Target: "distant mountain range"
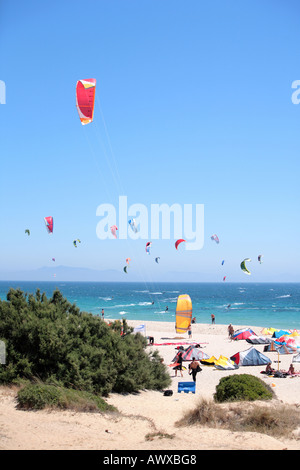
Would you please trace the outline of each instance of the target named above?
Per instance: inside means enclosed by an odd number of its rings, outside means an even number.
[[[92,282],[161,282],[165,281],[168,282],[201,282],[205,281],[216,282],[215,275],[208,276],[201,273],[164,272],[159,274],[147,273],[142,273],[129,269],[127,274],[122,271],[114,270],[97,270],[86,268],[63,266],[56,266],[54,267],[43,267],[36,269],[25,271],[0,271],[0,280],[21,281],[75,281],[79,282],[83,281]]]
[[[153,274],[153,272],[139,272],[135,271],[129,267],[127,275],[123,270],[98,270],[87,268],[64,266],[55,266],[53,267],[43,267],[31,270],[9,271],[0,271],[0,281],[56,281],[99,282],[150,282],[148,283],[162,282],[222,282],[222,275],[218,280],[215,273],[193,272],[162,272]],[[273,275],[271,279],[267,280],[262,278],[243,276],[236,275],[228,278],[225,282],[299,282],[298,279],[293,280],[290,273],[278,273]]]

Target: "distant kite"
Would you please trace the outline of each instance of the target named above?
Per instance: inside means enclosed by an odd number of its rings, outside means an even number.
[[[123,269],[124,272],[127,273],[127,270],[128,266],[125,266]]]
[[[175,248],[178,249],[179,244],[183,243],[181,242],[186,242],[186,240],[182,239],[178,239],[175,243]]]
[[[128,257],[126,260],[127,265],[129,265],[129,261],[131,261],[130,257],[129,259]]]
[[[80,120],[83,126],[93,121],[94,109],[94,105],[96,85],[96,79],[85,79],[77,81],[76,88],[76,105]]]
[[[128,222],[132,229],[134,233],[137,233],[138,231],[135,219],[133,218],[134,219],[130,219]]]
[[[224,265],[224,259],[221,264]]]
[[[249,258],[247,258],[243,260],[240,265],[241,269],[248,275],[251,275],[251,273],[247,268],[245,263],[247,262],[251,262],[251,259]]]
[[[146,246],[145,250],[146,248],[146,253],[149,254],[150,254],[150,248],[152,244],[152,242],[148,242],[147,241]]]
[[[55,258],[52,258],[52,261],[55,262]]]
[[[226,276],[224,276],[223,279],[224,282],[226,280]]]
[[[160,258],[161,257],[156,257],[155,260],[157,264],[158,262],[158,261]]]
[[[258,258],[258,262],[259,260],[260,264],[262,263],[262,259],[263,255],[259,255]]]
[[[26,228],[25,233],[27,233],[29,237],[30,234],[30,230],[28,229],[27,229]]]
[[[218,245],[219,242],[219,239],[217,235],[215,234],[211,236],[211,240],[215,241]]]
[[[119,228],[115,225],[114,225],[110,227],[111,232],[115,239],[116,237],[117,239],[117,235],[116,232],[118,229]]]
[[[80,243],[82,242],[78,239],[76,240],[74,240],[73,243],[74,246],[77,247],[77,242]]]
[[[48,233],[52,234],[53,232],[53,223],[54,225],[53,217],[45,217],[44,219],[47,231],[48,231]]]

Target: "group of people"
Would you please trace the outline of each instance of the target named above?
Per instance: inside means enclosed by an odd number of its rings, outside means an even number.
[[[196,382],[196,376],[198,372],[202,371],[202,370],[198,361],[197,361],[193,356],[192,361],[189,365],[189,375],[192,375],[193,381]],[[183,352],[179,352],[177,357],[176,360],[177,362],[175,368],[174,366],[175,373],[175,377],[177,377],[177,373],[179,370],[182,378],[183,376],[183,371],[182,373],[183,364],[182,366],[183,361],[182,356]]]
[[[271,367],[271,362],[269,362],[266,367],[265,372],[268,375],[273,375],[275,372],[276,374],[276,370]],[[291,363],[287,372],[288,375],[294,375],[295,373],[294,365]]]

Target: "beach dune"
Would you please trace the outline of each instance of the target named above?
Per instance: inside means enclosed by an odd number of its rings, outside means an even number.
[[[183,377],[175,377],[172,367],[167,367],[173,383],[168,388],[174,391],[172,396],[166,396],[160,391],[143,390],[136,394],[111,394],[106,401],[117,407],[119,412],[111,414],[87,413],[67,411],[21,411],[16,408],[16,389],[4,387],[0,388],[0,449],[21,450],[43,449],[90,450],[210,450],[261,450],[300,449],[300,439],[278,439],[257,433],[234,432],[200,426],[194,427],[177,428],[176,422],[181,419],[186,411],[195,408],[201,398],[211,399],[221,378],[233,374],[248,373],[256,376],[273,386],[278,403],[298,404],[300,394],[300,377],[282,379],[269,377],[260,373],[265,368],[260,366],[244,367],[231,371],[224,371],[208,366],[202,366],[202,371],[197,376],[196,393],[178,393],[178,381],[192,381],[187,371],[183,371]],[[146,336],[153,336],[155,345],[147,346],[147,350],[157,349],[167,366],[172,363],[179,344],[184,343],[185,347],[194,342],[198,343],[206,354],[217,357],[224,354],[227,358],[252,346],[244,340],[232,342],[228,336],[227,325],[209,324],[193,324],[191,340],[187,335],[176,335],[174,323],[160,322],[144,322]],[[292,355],[280,355],[278,364],[278,353],[267,352],[273,367],[287,370],[292,359]],[[128,321],[129,325],[135,327],[142,324],[138,321]],[[261,328],[250,326],[255,333],[260,334]],[[261,353],[264,345],[255,345]],[[233,325],[236,330],[246,325]],[[296,370],[300,370],[300,365],[295,365]]]

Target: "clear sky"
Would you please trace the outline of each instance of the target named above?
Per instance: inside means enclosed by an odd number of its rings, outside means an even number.
[[[292,82],[300,79],[300,6],[298,1],[256,0],[247,1],[107,0],[76,1],[2,0],[0,4],[0,78],[6,85],[6,104],[0,104],[1,141],[0,230],[0,272],[23,270],[52,266],[54,256],[58,265],[121,271],[128,256],[132,259],[132,271],[158,279],[178,271],[178,280],[184,280],[184,272],[195,272],[199,280],[221,281],[224,274],[228,281],[300,281],[299,244],[299,204],[300,106],[292,103]],[[112,203],[118,211],[118,200],[121,195],[127,196],[128,204],[141,203],[150,210],[151,204],[204,204],[204,247],[199,251],[175,250],[173,240],[153,240],[151,256],[145,254],[145,240],[100,240],[96,234],[98,205]],[[97,78],[94,123],[81,126],[75,104],[75,90],[77,79]],[[241,260],[250,257],[252,276],[246,276],[239,268]],[[47,235],[43,217],[54,216],[54,235]],[[220,238],[219,246],[209,239],[215,232]],[[76,237],[83,243],[76,249],[72,244]],[[263,265],[256,262],[259,254],[264,254]],[[160,255],[160,265],[155,264],[154,257]],[[31,232],[30,238],[24,233],[27,227]]]

